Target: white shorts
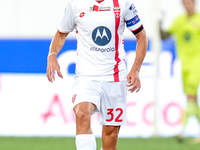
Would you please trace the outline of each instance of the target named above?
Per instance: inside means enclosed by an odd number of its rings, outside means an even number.
[[[98,112],[100,112],[100,124],[105,125],[114,125],[116,126],[121,125],[125,125],[126,123],[126,105],[127,85],[127,81],[114,82],[112,81],[102,81],[90,80],[83,78],[77,77],[75,81],[75,83],[73,87],[73,96],[72,98],[73,106],[77,105],[78,103],[85,102],[90,102],[96,105],[96,107],[93,113]]]

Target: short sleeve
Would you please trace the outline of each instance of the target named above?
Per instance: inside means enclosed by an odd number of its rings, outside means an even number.
[[[66,7],[64,15],[58,27],[58,30],[63,33],[67,33],[72,32],[75,26],[75,20],[72,6],[70,2],[66,5],[68,6]]]
[[[134,31],[139,30],[137,29],[141,28],[142,24],[138,15],[138,14],[137,10],[135,6],[131,0],[127,0],[125,6],[125,14],[124,18],[125,16],[126,25],[129,30]]]

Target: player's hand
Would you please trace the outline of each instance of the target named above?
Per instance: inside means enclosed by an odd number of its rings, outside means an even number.
[[[127,83],[128,81],[127,87],[129,87],[128,90],[129,91],[132,93],[133,92],[136,90],[137,93],[140,89],[141,87],[141,85],[139,77],[139,72],[133,69],[132,69],[127,76]]]
[[[63,78],[63,76],[61,72],[60,71],[60,67],[57,61],[56,55],[49,55],[47,61],[47,77],[50,82],[53,82],[55,79],[55,73],[54,72],[56,71],[59,77]]]

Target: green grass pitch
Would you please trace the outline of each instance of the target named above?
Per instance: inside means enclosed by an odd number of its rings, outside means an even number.
[[[61,137],[0,137],[0,150],[76,150],[75,147],[75,138]],[[192,145],[189,143],[191,139],[187,138],[188,139],[185,139],[183,143],[179,143],[173,138],[119,138],[118,143],[118,150],[200,150],[200,144]],[[100,150],[101,144],[101,139],[97,138],[97,150]]]

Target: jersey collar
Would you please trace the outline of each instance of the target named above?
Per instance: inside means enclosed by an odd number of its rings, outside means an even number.
[[[99,4],[105,0],[96,0]]]

